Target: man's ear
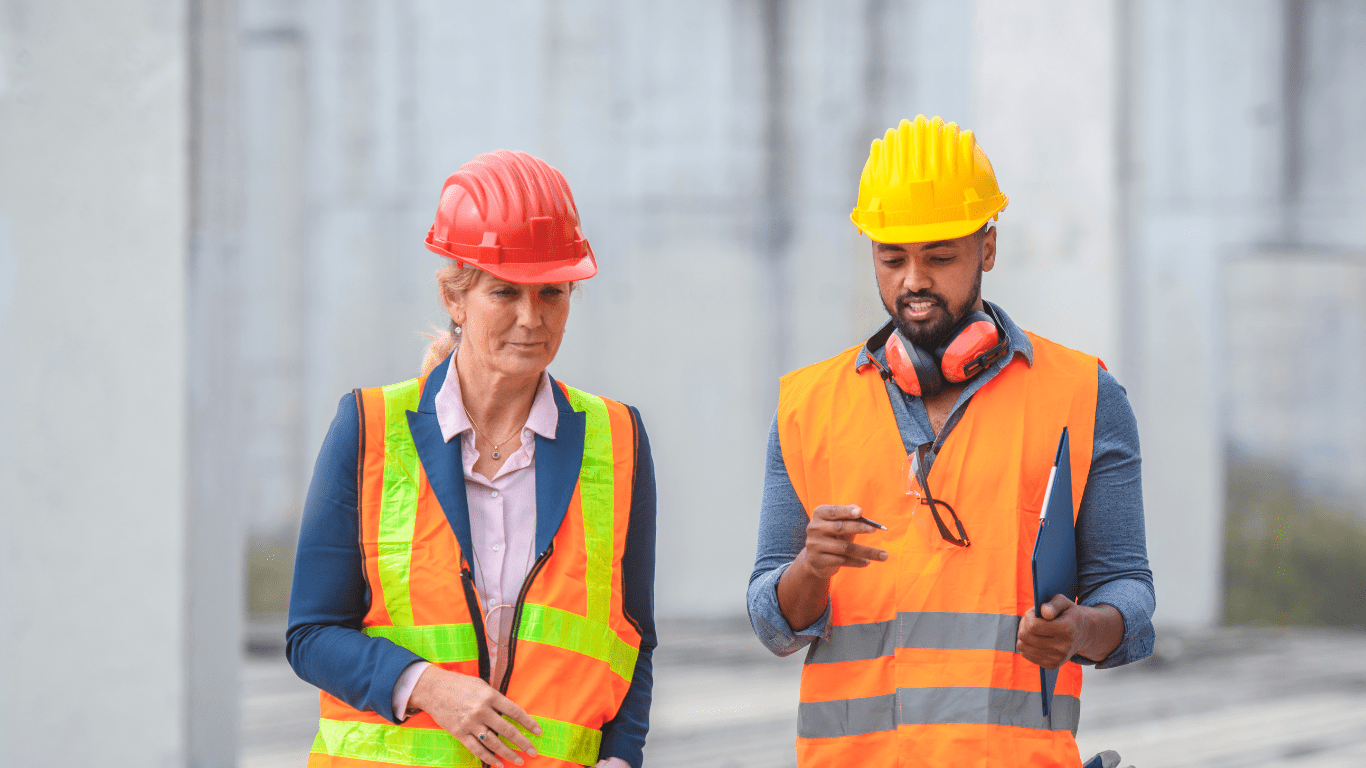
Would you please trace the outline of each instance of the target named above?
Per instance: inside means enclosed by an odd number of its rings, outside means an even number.
[[[996,227],[992,227],[981,235],[981,244],[980,248],[981,258],[981,268],[983,272],[988,272],[993,269],[996,252],[997,234]]]

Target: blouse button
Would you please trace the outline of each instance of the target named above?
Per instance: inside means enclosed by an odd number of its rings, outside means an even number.
[[[496,499],[499,495],[499,491],[495,490],[491,492],[491,496]]]
[[[496,544],[495,544],[493,545],[492,546],[492,550],[496,552],[500,550],[500,545]]]

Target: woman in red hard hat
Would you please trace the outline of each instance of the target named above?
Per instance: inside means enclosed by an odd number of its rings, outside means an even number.
[[[298,676],[321,688],[321,721],[308,766],[604,765],[640,768],[651,697],[655,492],[648,441],[636,409],[566,386],[545,372],[562,342],[574,282],[594,276],[597,268],[566,181],[552,166],[527,154],[502,150],[477,157],[447,179],[427,247],[454,262],[437,273],[440,292],[451,319],[450,331],[431,346],[420,378],[385,387],[357,390],[343,397],[318,459],[304,514],[290,608],[287,655]]]

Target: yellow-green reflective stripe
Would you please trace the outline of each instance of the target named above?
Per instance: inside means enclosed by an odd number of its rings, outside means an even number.
[[[584,451],[579,478],[579,486],[585,534],[586,562],[586,615],[588,619],[606,624],[610,617],[612,567],[614,536],[614,465],[611,426],[606,404],[601,398],[567,386],[567,395],[573,409],[586,413]]]
[[[394,725],[320,719],[320,728],[311,751],[333,756],[411,766],[452,767],[480,766],[480,761],[445,730],[408,727]],[[517,724],[517,728],[532,742],[538,753],[547,757],[583,765],[591,765],[597,763],[601,739],[601,731],[561,721],[535,716],[543,734],[536,737]]]
[[[418,458],[408,425],[406,412],[417,408],[420,396],[419,381],[412,380],[382,388],[385,405],[385,456],[378,539],[378,570],[384,601],[391,623],[397,626],[409,626],[414,623],[409,585],[412,538],[416,513],[418,486]]]
[[[567,649],[607,663],[612,672],[631,682],[639,650],[617,636],[610,626],[561,609],[528,603],[524,604],[519,632],[519,640],[528,640]]]
[[[364,634],[374,637],[383,637],[433,663],[460,662],[478,660],[478,646],[475,632],[472,623],[416,626],[371,626],[363,628]]]

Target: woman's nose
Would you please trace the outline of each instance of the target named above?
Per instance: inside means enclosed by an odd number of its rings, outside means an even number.
[[[535,297],[528,296],[523,298],[518,304],[518,321],[521,326],[533,328],[538,327],[542,322],[542,308]]]

